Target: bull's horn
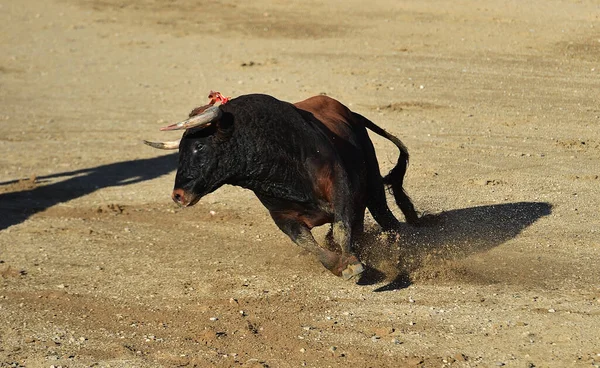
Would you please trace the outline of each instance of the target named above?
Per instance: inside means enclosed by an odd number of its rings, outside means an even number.
[[[214,121],[221,117],[221,111],[218,106],[211,106],[198,115],[193,116],[187,120],[164,127],[160,128],[161,131],[176,130],[188,129],[196,127],[206,126],[210,125]]]
[[[159,142],[153,142],[144,140],[143,142],[147,145],[152,147],[154,148],[168,150],[178,149],[179,148],[180,140],[173,141]]]

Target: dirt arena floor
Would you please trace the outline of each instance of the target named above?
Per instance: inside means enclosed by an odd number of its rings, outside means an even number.
[[[593,0],[473,1],[374,1],[35,0],[0,0],[0,367],[545,367],[600,367],[600,5]],[[194,208],[180,209],[170,200],[178,154],[149,148],[140,141],[176,139],[182,132],[159,132],[158,127],[183,119],[192,108],[206,103],[211,88],[233,97],[258,91],[292,102],[323,93],[338,99],[404,140],[412,155],[405,186],[419,210],[442,214],[442,224],[429,228],[404,227],[398,237],[382,233],[369,215],[367,239],[359,245],[361,258],[373,269],[359,280],[345,281],[332,275],[279,231],[252,192],[227,186],[203,198]],[[388,141],[373,137],[383,173],[397,160],[397,149]],[[327,229],[315,229],[321,241]]]

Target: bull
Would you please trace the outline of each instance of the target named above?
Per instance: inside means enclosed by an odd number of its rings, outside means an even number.
[[[173,142],[144,142],[152,147],[166,149],[179,149],[179,159],[172,199],[183,207],[193,206],[204,196],[227,184],[250,189],[268,210],[276,225],[298,245],[316,255],[320,262],[335,275],[348,279],[360,274],[365,269],[353,250],[353,241],[363,233],[365,210],[369,209],[374,219],[385,231],[398,229],[400,224],[387,205],[385,188],[389,187],[408,224],[419,225],[424,218],[419,216],[402,186],[409,159],[408,149],[400,140],[361,115],[352,111],[336,100],[326,96],[316,96],[293,104],[262,94],[245,95],[227,101],[219,93],[211,94],[211,104],[195,109],[187,120],[161,129],[165,130],[186,129],[181,139]],[[374,147],[369,137],[367,129],[391,141],[400,150],[397,164],[385,177],[381,175]],[[328,246],[321,247],[311,234],[311,229],[327,223],[332,224],[327,237],[338,249]],[[224,104],[214,105],[216,95]]]

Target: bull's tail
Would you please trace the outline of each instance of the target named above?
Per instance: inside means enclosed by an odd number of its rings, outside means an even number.
[[[362,121],[365,127],[377,134],[389,140],[396,145],[400,152],[397,164],[383,179],[384,184],[393,195],[396,203],[403,213],[408,223],[414,225],[418,225],[420,221],[419,217],[410,198],[403,189],[403,182],[409,161],[409,154],[407,148],[400,139],[389,133],[366,118],[362,117]]]

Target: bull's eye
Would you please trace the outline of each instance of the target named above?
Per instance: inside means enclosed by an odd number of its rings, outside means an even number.
[[[197,142],[194,148],[194,153],[197,153],[204,149],[205,146],[201,143],[199,142],[198,144]]]

